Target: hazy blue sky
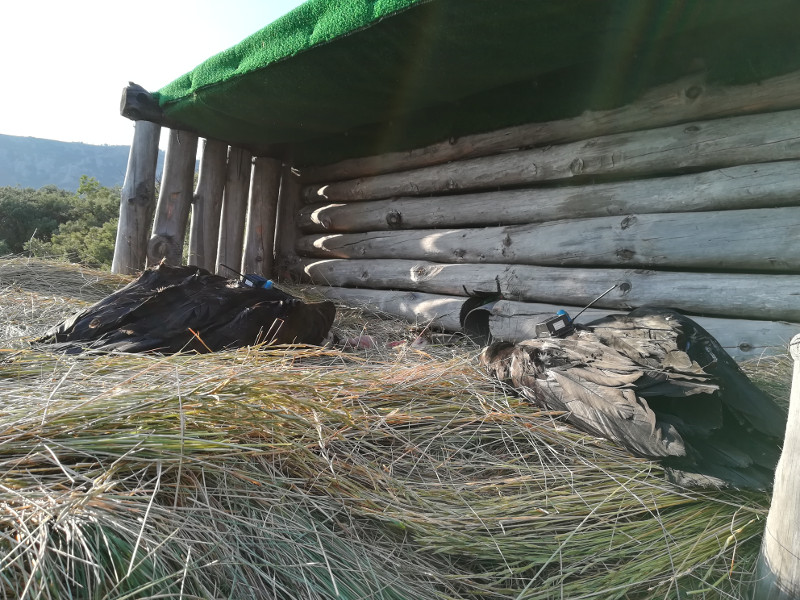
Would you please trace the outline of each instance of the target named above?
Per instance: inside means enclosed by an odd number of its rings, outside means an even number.
[[[0,133],[99,144],[130,144],[133,133],[133,123],[119,115],[120,92],[130,80],[154,91],[185,73],[209,57],[235,44],[300,4],[303,0],[140,0],[133,2],[110,0],[23,0],[19,2],[5,2],[0,13]]]

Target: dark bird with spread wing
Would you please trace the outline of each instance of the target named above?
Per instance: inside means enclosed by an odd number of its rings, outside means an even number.
[[[138,352],[151,351],[170,353],[190,350],[202,353],[265,342],[279,344],[320,344],[327,335],[335,316],[335,306],[330,302],[307,303],[276,288],[248,287],[194,266],[170,266],[163,264],[146,271],[135,281],[49,330],[38,342],[58,345],[62,349],[79,351],[87,347],[107,351]]]
[[[566,420],[587,432],[616,441],[638,456],[662,460],[673,480],[683,484],[765,488],[771,485],[786,424],[786,412],[748,379],[735,362],[711,335],[689,318],[669,309],[640,308],[626,315],[609,316],[578,328],[566,338],[537,338],[518,343],[496,342],[485,348],[479,358],[491,374],[514,387],[524,397],[549,410],[564,411]]]

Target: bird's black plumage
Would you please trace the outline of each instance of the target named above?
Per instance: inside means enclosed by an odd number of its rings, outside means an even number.
[[[511,384],[521,395],[551,410],[565,411],[567,420],[587,432],[617,441],[637,455],[662,460],[676,481],[688,484],[765,488],[771,484],[786,424],[786,413],[765,393],[753,384],[712,336],[691,319],[673,310],[645,307],[625,315],[609,316],[579,328],[567,338],[540,338],[517,343],[497,342],[482,350],[481,361],[494,376]]]
[[[66,350],[87,348],[130,352],[156,351],[170,353],[188,350],[207,352],[264,342],[281,343],[319,344],[326,337],[335,316],[335,307],[331,302],[307,303],[274,287],[268,289],[243,286],[201,268],[192,266],[173,267],[163,264],[146,271],[135,281],[49,330],[38,342],[54,344]]]

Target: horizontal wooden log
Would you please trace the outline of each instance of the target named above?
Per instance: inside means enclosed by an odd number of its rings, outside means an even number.
[[[549,222],[557,220],[618,215],[671,212],[711,211],[798,205],[798,182],[800,178],[800,161],[782,161],[733,167],[686,175],[590,185],[514,190],[421,198],[408,197],[351,203],[306,205],[300,210],[299,225],[307,233],[333,232],[338,233],[433,228],[503,225]]]
[[[366,309],[374,313],[388,315],[406,320],[411,323],[429,325],[451,331],[461,331],[459,319],[460,311],[465,301],[465,297],[448,296],[409,291],[376,290],[320,286],[316,290],[326,298],[344,304]]]
[[[361,158],[350,159],[329,165],[307,168],[303,170],[304,179],[309,182],[329,182],[418,168],[462,159],[495,154],[512,149],[561,143],[603,135],[665,126],[688,121],[715,118],[740,114],[784,110],[800,107],[800,72],[793,73],[746,85],[724,86],[707,84],[704,73],[697,73],[651,90],[635,102],[615,109],[602,111],[588,111],[574,118],[519,126],[447,140],[421,148]]]
[[[160,125],[163,123],[164,117],[163,112],[156,98],[142,86],[129,81],[129,85],[123,88],[120,105],[120,113],[122,116],[135,121],[142,120],[149,121]]]
[[[383,290],[344,288],[322,286],[316,290],[327,298],[348,306],[353,306],[381,315],[389,315],[416,324],[423,324],[455,332],[461,331],[459,316],[466,298],[462,296]],[[693,319],[715,337],[731,356],[740,361],[781,354],[785,354],[787,341],[800,329],[800,324],[794,323],[754,320],[693,317]],[[535,324],[553,316],[559,310],[565,310],[571,315],[578,315],[582,307],[501,300],[478,310],[484,312],[493,339],[516,342],[535,337]],[[588,308],[576,321],[585,324],[593,320],[613,314],[625,314],[620,311]]]
[[[781,321],[773,321],[703,317],[694,316],[693,319],[715,337],[730,355],[739,361],[756,359],[766,356],[785,355],[787,342],[800,330],[800,324]],[[495,339],[514,341],[535,337],[535,324],[551,316],[558,310],[563,309],[571,315],[577,315],[581,308],[576,307],[518,302],[501,300],[493,305],[489,318],[490,331]],[[576,320],[581,324],[612,314],[620,314],[618,311],[589,308]]]
[[[788,111],[704,121],[643,131],[611,135],[555,146],[472,159],[415,170],[363,178],[324,185],[315,184],[304,188],[306,202],[330,201],[335,202],[359,201],[409,195],[420,195],[523,185],[546,182],[609,176],[618,177],[652,176],[698,170],[800,158],[800,135],[796,131],[800,110]]]
[[[687,269],[796,272],[800,263],[800,207],[695,213],[646,214],[560,221],[539,224],[473,229],[387,231],[346,234],[304,236],[298,239],[297,250],[300,255],[322,258],[406,259],[453,263],[496,263],[565,266],[588,266],[663,267]]]
[[[797,300],[800,288],[800,275],[696,273],[622,269],[589,269],[490,264],[446,264],[398,259],[370,260],[332,259],[328,260],[301,259],[293,265],[295,273],[321,285],[419,291],[438,294],[463,295],[476,291],[494,291],[498,285],[505,298],[521,301],[585,306],[614,284],[618,286],[596,303],[595,307],[626,310],[645,305],[665,306],[700,315],[800,322],[800,304]]]

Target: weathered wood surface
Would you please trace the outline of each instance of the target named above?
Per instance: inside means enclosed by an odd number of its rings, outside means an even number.
[[[305,236],[298,239],[297,250],[299,255],[323,258],[407,259],[454,263],[496,263],[565,266],[588,266],[661,267],[692,269],[797,272],[800,266],[800,207],[695,213],[646,214],[559,221],[538,224],[474,229],[426,230],[409,230]]]
[[[454,332],[461,331],[460,313],[466,297],[403,291],[345,288],[323,286],[315,290],[328,299],[350,306],[354,306],[380,314],[394,316],[415,324],[424,324]],[[739,361],[785,353],[787,341],[800,330],[800,324],[783,322],[705,317],[691,317],[716,338],[730,355]],[[485,312],[493,339],[516,342],[535,337],[535,325],[563,309],[573,316],[577,315],[584,307],[575,306],[520,302],[500,300],[478,310]],[[589,308],[578,319],[578,323],[584,323],[613,314],[621,314],[623,311]]]
[[[507,128],[445,141],[417,149],[361,158],[350,159],[329,165],[304,168],[303,175],[307,182],[328,182],[412,169],[468,158],[491,155],[518,148],[569,142],[596,136],[665,126],[687,121],[716,118],[740,114],[792,109],[800,107],[800,71],[755,83],[737,86],[722,86],[705,83],[705,74],[698,73],[650,90],[634,103],[607,111],[588,111],[574,118]]]
[[[252,156],[248,151],[241,148],[231,147],[228,156],[228,164],[219,230],[219,239],[216,260],[216,273],[231,277],[233,273],[221,265],[232,268],[237,272],[241,271],[242,263],[244,234],[250,179]]]
[[[298,211],[301,204],[302,183],[297,170],[292,167],[290,163],[285,163],[282,170],[280,190],[277,211],[275,249],[275,275],[282,280],[287,280],[297,275],[296,267],[298,262],[295,245],[300,232],[297,225]]]
[[[269,278],[273,276],[274,244],[277,206],[281,173],[281,161],[265,157],[259,157],[254,160],[251,176],[247,223],[245,233],[243,268],[243,273],[254,273]]]
[[[174,267],[183,264],[183,249],[192,199],[198,138],[196,134],[173,129],[170,133],[167,148],[161,185],[153,226],[153,234],[148,243],[147,258],[147,266],[154,266],[163,260]]]
[[[735,117],[606,136],[555,146],[471,159],[409,171],[362,178],[323,185],[314,184],[305,188],[304,197],[307,202],[343,202],[480,189],[605,176],[625,177],[666,175],[693,169],[708,169],[800,158],[800,136],[796,129],[800,110]]]
[[[739,361],[780,354],[785,354],[787,342],[800,330],[800,324],[781,321],[771,321],[692,316],[691,318],[712,335],[732,357]],[[559,310],[564,309],[571,315],[577,315],[583,307],[518,302],[502,300],[493,304],[488,323],[493,337],[499,340],[518,341],[535,337],[535,324],[551,316]],[[589,308],[576,320],[580,323],[585,323],[620,311]]]
[[[227,156],[228,148],[227,144],[218,140],[204,139],[197,184],[194,195],[191,214],[188,264],[200,266],[214,273],[216,265],[217,247],[219,238],[220,218],[226,176]]]
[[[120,214],[112,266],[112,273],[133,274],[144,269],[147,255],[147,246],[155,208],[155,181],[161,126],[147,121],[137,121],[134,126],[134,136],[129,155],[125,177],[121,192]]]
[[[408,197],[351,203],[306,205],[300,210],[299,223],[303,231],[310,233],[334,232],[339,233],[408,229],[508,225],[637,213],[709,211],[800,205],[800,161],[783,161],[733,167],[686,175],[590,185],[513,190],[420,198]]]
[[[733,274],[673,272],[624,269],[592,269],[490,264],[449,264],[395,259],[373,260],[334,259],[326,260],[302,259],[294,265],[294,273],[321,285],[406,290],[453,295],[496,290],[498,283],[505,298],[521,301],[585,306],[615,283],[618,287],[596,303],[595,307],[626,310],[645,305],[665,306],[697,314],[738,318],[800,322],[800,304],[797,300],[800,287],[800,275],[763,274]]]
[[[757,580],[754,590],[753,600],[791,600],[800,597],[800,459],[800,374],[800,334],[791,339],[790,353],[794,361],[793,376],[786,432],[781,456],[776,469],[771,505],[767,518],[757,569]]]
[[[161,125],[164,119],[163,112],[159,105],[158,100],[143,87],[130,81],[129,85],[124,88],[122,93],[120,107],[120,113],[122,116],[135,121],[144,120]]]
[[[387,314],[406,320],[411,323],[429,325],[451,331],[460,331],[461,327],[459,319],[460,311],[465,301],[464,297],[449,296],[410,291],[374,290],[322,286],[315,289],[326,298],[346,305],[358,307],[380,314]]]

